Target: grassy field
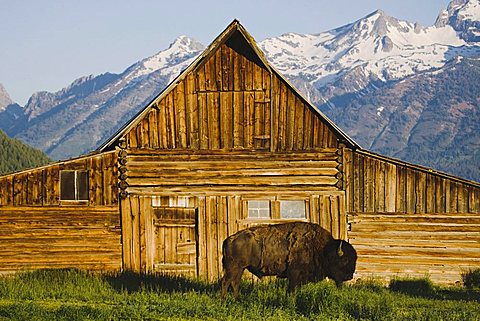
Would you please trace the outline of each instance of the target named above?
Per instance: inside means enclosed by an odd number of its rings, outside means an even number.
[[[427,279],[417,280],[396,280],[387,287],[372,281],[359,282],[337,289],[333,283],[328,281],[303,286],[294,293],[286,293],[286,284],[283,280],[267,283],[252,284],[243,282],[239,299],[235,300],[230,296],[223,301],[220,297],[217,285],[178,278],[143,276],[127,273],[112,275],[97,275],[75,270],[48,271],[48,270],[21,273],[14,276],[0,277],[0,320],[223,320],[447,320],[451,321],[480,320],[480,289],[446,288],[434,286]]]

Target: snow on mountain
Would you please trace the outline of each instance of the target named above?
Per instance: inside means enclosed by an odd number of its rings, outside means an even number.
[[[480,54],[480,44],[467,42],[450,24],[438,24],[437,26],[425,27],[388,16],[383,11],[379,10],[351,24],[323,33],[311,35],[303,35],[292,33],[285,34],[279,37],[268,39],[260,43],[261,48],[265,51],[267,56],[280,71],[288,76],[301,76],[317,88],[333,83],[350,71],[360,67],[365,77],[378,79],[384,81],[403,78],[418,72],[441,67],[448,61],[459,55],[467,57],[475,56]],[[478,0],[463,2],[462,10],[458,10],[454,13],[475,16],[478,6]]]
[[[447,8],[440,13],[435,23],[435,26],[442,27],[448,24],[454,25],[459,21],[476,21],[480,20],[480,4],[478,0],[454,0],[450,2]]]
[[[161,51],[154,55],[145,59],[144,59],[133,65],[124,72],[126,80],[131,81],[138,78],[158,71],[164,76],[168,76],[170,81],[192,62],[204,49],[204,45],[197,41],[186,36],[180,36],[171,44],[168,49]]]
[[[1,83],[0,84],[0,111],[5,110],[5,108],[9,105],[13,103],[8,93]]]
[[[167,49],[132,65],[120,74],[105,73],[97,76],[91,75],[77,79],[68,86],[54,93],[46,92],[38,92],[33,94],[23,110],[24,115],[13,125],[8,127],[8,133],[48,153],[52,158],[59,159],[73,156],[90,151],[114,132],[155,96],[189,64],[204,48],[202,44],[188,37],[180,36]],[[0,112],[0,125],[3,127],[12,120],[12,113]]]
[[[445,11],[441,12],[434,26],[441,26],[447,24],[453,27],[459,34],[461,38],[467,41],[480,41],[480,0],[454,0],[449,5]]]

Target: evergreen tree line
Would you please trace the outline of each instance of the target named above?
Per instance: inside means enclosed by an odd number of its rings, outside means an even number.
[[[28,168],[36,167],[50,163],[52,160],[45,154],[43,152],[25,144],[19,140],[9,137],[0,129],[0,175]]]

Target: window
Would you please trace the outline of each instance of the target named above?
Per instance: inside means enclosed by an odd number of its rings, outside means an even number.
[[[248,200],[244,202],[245,209],[247,209],[246,218],[280,220],[306,220],[308,208],[306,199],[302,199],[282,200],[281,197],[276,196],[269,199],[257,200]]]
[[[251,218],[270,218],[270,201],[266,200],[250,200],[246,203],[248,203],[248,217]]]
[[[305,201],[303,200],[281,200],[280,203],[280,218],[283,219],[305,219],[306,217],[306,212]]]
[[[60,200],[88,200],[88,171],[72,170],[65,170],[60,172]]]

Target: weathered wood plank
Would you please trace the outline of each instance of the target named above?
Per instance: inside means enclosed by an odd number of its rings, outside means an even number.
[[[254,138],[254,145],[255,149],[264,149],[264,141],[263,139],[265,135],[265,99],[263,91],[257,91],[254,95],[254,126],[253,130]],[[261,79],[261,72],[260,77]]]
[[[296,98],[295,109],[295,126],[294,135],[296,135],[295,139],[294,148],[296,150],[303,150],[304,148],[304,130],[305,112],[307,108],[300,100],[301,99]]]
[[[166,100],[164,99],[159,102],[159,110],[157,115],[158,117],[157,121],[159,128],[159,148],[164,149],[168,148],[168,141],[167,126],[166,105]]]
[[[375,197],[375,207],[376,211],[381,212],[385,211],[385,197],[386,199],[385,190],[385,163],[378,160],[374,160],[375,172],[374,178],[375,180],[375,188],[374,190],[375,194],[374,199]]]
[[[416,213],[416,205],[417,201],[416,188],[415,189],[416,183],[416,175],[415,171],[406,170],[406,212],[411,213]]]
[[[177,142],[176,146],[180,148],[187,148],[187,133],[186,114],[185,91],[184,82],[180,82],[175,88],[174,93],[174,101],[175,111],[177,118],[176,129],[178,133]]]
[[[202,149],[209,149],[209,131],[207,103],[207,93],[198,93],[198,112],[199,118],[198,116],[199,125],[198,123],[200,141],[199,148]]]
[[[287,92],[286,121],[286,133],[285,137],[286,141],[286,150],[294,150],[296,134],[295,136],[295,114],[296,100],[296,96],[289,90]]]
[[[220,104],[219,108],[220,110],[220,121],[219,125],[221,130],[220,131],[220,148],[225,149],[229,149],[233,148],[234,144],[234,138],[233,140],[234,132],[234,125],[235,119],[233,109],[233,92],[221,92],[220,95]]]
[[[195,92],[195,80],[193,74],[189,74],[185,80],[186,109],[187,117],[187,130],[189,143],[189,147],[193,149],[199,149],[199,112],[197,96]]]
[[[416,178],[415,181],[415,190],[416,200],[415,213],[425,213],[426,211],[426,174],[421,172],[418,172],[414,174]]]
[[[245,92],[243,100],[244,104],[244,116],[245,120],[244,129],[244,143],[246,148],[253,148],[254,144],[255,126],[254,128],[255,120],[254,116],[255,114],[255,97],[253,92]]]
[[[217,92],[213,93],[207,93],[207,106],[208,124],[207,128],[209,145],[208,144],[209,149],[219,149],[220,147],[220,102],[219,104],[220,94]]]
[[[395,212],[396,208],[397,180],[397,173],[396,166],[393,164],[386,163],[385,166],[385,211],[390,212]]]
[[[242,148],[245,146],[244,135],[244,124],[245,116],[244,112],[245,110],[244,108],[243,93],[239,92],[235,92],[233,95],[233,148]]]
[[[364,205],[365,211],[369,212],[373,212],[375,209],[375,170],[375,165],[374,161],[370,158],[364,158],[364,173],[365,177],[364,184]]]
[[[198,249],[198,271],[200,276],[204,278],[208,278],[208,273],[207,250],[207,240],[208,236],[206,232],[207,217],[206,204],[206,197],[202,195],[198,197],[198,238],[199,242]]]

